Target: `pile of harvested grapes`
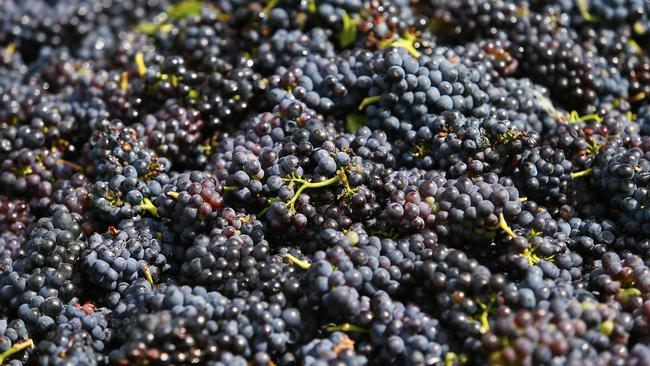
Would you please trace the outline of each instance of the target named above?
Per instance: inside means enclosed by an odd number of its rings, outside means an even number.
[[[0,364],[13,366],[174,365],[244,366],[481,365],[650,365],[650,1],[646,0],[183,0],[0,0]]]

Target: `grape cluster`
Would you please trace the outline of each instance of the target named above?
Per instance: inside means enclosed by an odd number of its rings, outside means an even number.
[[[106,289],[115,289],[119,283],[126,282],[130,283],[139,277],[145,277],[154,280],[158,280],[162,272],[167,269],[166,257],[162,253],[161,243],[154,237],[157,233],[155,226],[142,225],[147,221],[142,221],[133,226],[115,228],[110,227],[108,232],[103,235],[95,234],[88,238],[87,248],[82,255],[82,262],[83,272],[91,283]]]

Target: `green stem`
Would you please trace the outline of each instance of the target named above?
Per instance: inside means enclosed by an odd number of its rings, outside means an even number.
[[[644,92],[640,92],[631,97],[631,99],[632,101],[637,102],[644,100],[646,98],[646,94]]]
[[[308,182],[302,179],[298,178],[289,178],[293,182],[301,183],[301,185],[295,193],[289,202],[287,202],[287,206],[293,211],[295,211],[295,203],[298,198],[302,192],[306,189],[317,188],[321,188],[335,183],[341,180],[340,179],[339,174],[329,179],[319,182],[313,183],[315,182]]]
[[[404,36],[392,40],[388,40],[384,42],[382,42],[381,47],[393,47],[402,48],[406,49],[409,54],[417,59],[420,55],[420,52],[413,46],[417,40],[416,34],[411,32],[407,32]]]
[[[344,324],[336,325],[330,325],[325,329],[329,332],[333,332],[340,331],[345,332],[366,333],[371,333],[370,329],[365,328],[355,325],[348,323],[342,323]]]
[[[14,45],[16,44],[12,42],[8,44],[5,49],[8,56],[8,57],[12,57],[15,52],[16,46]]]
[[[179,194],[180,193],[173,191],[169,191],[171,192],[167,192],[166,195],[176,200],[178,198]]]
[[[279,1],[280,0],[269,0],[265,7],[263,9],[263,11],[262,11],[265,16],[269,16],[268,15],[272,9],[276,7]]]
[[[153,204],[151,200],[147,197],[145,197],[143,201],[145,201],[139,207],[143,210],[147,211],[148,212],[154,216],[158,216],[158,212],[156,207]]]
[[[125,71],[121,73],[120,84],[120,89],[123,91],[127,91],[129,84],[128,76],[128,72]]]
[[[499,218],[498,227],[501,229],[509,236],[513,239],[517,237],[517,236],[512,230],[507,223],[503,214],[504,213],[499,213]]]
[[[459,355],[453,352],[448,352],[445,354],[444,361],[444,366],[453,366],[457,364],[457,363],[464,364],[467,360],[467,358],[465,354],[461,354]]]
[[[535,253],[535,248],[526,247],[523,251],[522,255],[527,259],[529,266],[533,267],[532,266],[540,262],[541,260]]]
[[[592,168],[588,168],[579,172],[571,173],[570,177],[573,179],[584,177],[590,175],[593,171],[593,169]]]
[[[279,199],[275,197],[272,197],[268,199],[269,203],[269,205],[261,211],[260,212],[257,216],[263,217],[270,209],[273,202],[277,202]]]
[[[144,56],[142,52],[138,52],[135,56],[135,61],[137,68],[138,75],[141,77],[145,75],[147,68],[144,60]]]
[[[337,172],[340,181],[343,185],[345,189],[345,192],[341,195],[343,196],[347,195],[349,197],[353,195],[357,190],[352,188],[349,183],[349,181],[345,172],[343,169],[339,169]]]
[[[380,95],[375,95],[377,96],[372,96],[364,98],[357,109],[361,110],[365,109],[368,105],[376,103],[380,101],[381,97]]]
[[[25,167],[18,172],[21,177],[29,175],[33,173],[33,171],[31,167]]]
[[[27,348],[30,348],[34,346],[32,339],[29,339],[25,341],[14,345],[9,349],[1,354],[0,355],[0,365],[2,365],[5,361],[7,359],[14,354],[19,352]]]
[[[568,123],[572,123],[583,122],[587,121],[592,120],[596,121],[596,123],[600,123],[604,120],[597,114],[590,114],[582,116],[580,116],[578,112],[574,110],[569,114]]]
[[[490,295],[486,304],[481,301],[477,299],[477,304],[481,310],[481,312],[479,316],[479,320],[481,325],[480,329],[481,333],[485,333],[490,330],[489,320],[488,316],[492,308],[493,303],[496,299],[496,296]]]
[[[603,118],[596,114],[589,114],[587,115],[581,116],[579,119],[579,121],[584,121],[593,120],[597,122],[597,123],[601,123]]]
[[[223,191],[225,192],[229,192],[237,190],[239,188],[236,186],[223,186]]]
[[[291,254],[287,253],[282,256],[287,259],[292,263],[296,265],[305,270],[307,270],[310,268],[311,264],[294,256]]]
[[[155,285],[150,271],[149,266],[145,265],[143,269],[144,276],[147,281],[153,286]]]
[[[580,13],[584,20],[588,22],[595,23],[599,22],[599,18],[595,16],[592,15],[589,11],[589,7],[588,0],[577,0],[577,7]]]

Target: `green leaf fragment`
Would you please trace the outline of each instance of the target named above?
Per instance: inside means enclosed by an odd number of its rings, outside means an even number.
[[[194,16],[199,16],[201,13],[203,5],[204,5],[202,1],[191,0],[188,0],[172,5],[167,9],[166,13],[170,19],[182,19]]]
[[[174,27],[172,24],[162,24],[159,28],[158,33],[168,33],[172,31]]]
[[[342,29],[338,35],[340,47],[345,48],[351,45],[356,41],[357,37],[357,26],[361,20],[357,13],[352,19],[346,11],[343,12],[342,21],[343,25]]]
[[[147,23],[143,23],[139,24],[136,28],[136,31],[148,35],[154,35],[159,32],[158,31],[161,26],[161,24],[156,22],[145,22]]]
[[[166,11],[167,19],[178,20],[200,15],[204,4],[202,1],[188,0],[169,6]],[[158,20],[160,21],[142,23],[136,26],[136,31],[151,36],[162,33],[168,33],[173,29],[173,25],[166,22],[166,20]]]
[[[357,114],[349,114],[346,118],[346,130],[351,133],[356,133],[358,129],[362,126],[366,125],[368,123],[368,119],[365,115]]]

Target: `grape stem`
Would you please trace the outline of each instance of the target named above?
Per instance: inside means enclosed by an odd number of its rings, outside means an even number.
[[[348,323],[342,323],[344,324],[336,325],[331,325],[326,327],[326,330],[331,333],[334,332],[338,331],[345,332],[366,333],[371,333],[370,329],[365,328],[355,325]]]
[[[542,261],[541,260],[535,253],[535,248],[526,247],[523,251],[522,255],[527,259],[529,266],[533,267],[532,266]]]
[[[146,65],[144,61],[144,56],[142,52],[138,52],[135,56],[135,61],[137,68],[138,75],[141,77],[144,76],[147,71],[147,69]]]
[[[381,47],[385,48],[386,47],[391,47],[402,48],[406,49],[409,54],[417,59],[420,55],[420,52],[413,46],[417,40],[417,35],[413,32],[407,32],[404,36],[395,38],[382,42]]]
[[[223,186],[223,191],[225,192],[229,192],[237,190],[239,188],[236,186]]]
[[[346,185],[346,189],[350,194],[351,189],[348,183],[347,185],[347,177],[343,171],[339,169],[336,176],[320,182],[309,182],[301,178],[296,177],[293,173],[288,180],[292,183],[297,183],[301,184],[297,190],[292,198],[287,203],[287,205],[292,212],[295,212],[295,203],[298,198],[303,191],[307,189],[320,188],[337,183],[337,182],[342,181]]]
[[[498,227],[501,229],[509,236],[513,239],[517,237],[517,236],[512,230],[507,223],[503,214],[504,213],[499,213],[499,218]]]
[[[29,339],[25,341],[14,345],[10,348],[1,354],[0,355],[0,365],[2,365],[5,361],[7,359],[14,354],[19,352],[27,348],[30,348],[34,346],[33,339]]]
[[[123,91],[127,91],[129,85],[128,72],[125,71],[121,73],[120,84],[120,89]]]
[[[570,177],[573,179],[584,177],[590,175],[593,171],[593,169],[592,168],[588,168],[579,172],[571,173]]]
[[[549,261],[553,261],[555,259],[556,255],[557,254],[553,254],[549,256],[545,257],[540,257],[540,256],[536,254],[536,249],[537,251],[538,247],[531,247],[529,246],[523,250],[522,256],[527,259],[529,266],[531,266],[535,265],[539,263],[543,260]]]
[[[15,43],[11,42],[6,47],[6,53],[9,58],[12,57],[15,52],[16,48],[16,47]]]
[[[477,304],[481,310],[481,312],[479,316],[479,320],[481,325],[480,332],[485,333],[490,330],[489,318],[488,317],[490,311],[495,300],[495,296],[490,296],[488,299],[487,304],[477,300]]]
[[[150,271],[149,266],[145,265],[143,269],[143,273],[146,280],[153,286],[155,285]]]
[[[467,358],[465,354],[461,354],[459,355],[454,352],[448,352],[445,354],[444,361],[444,366],[453,366],[457,364],[457,362],[464,364],[467,360]]]
[[[600,21],[600,19],[589,12],[589,5],[587,0],[577,0],[577,6],[580,13],[584,20],[591,23],[596,23]]]
[[[632,101],[637,102],[644,100],[646,98],[646,94],[644,92],[640,92],[636,94],[631,98]]]
[[[278,0],[269,0],[265,6],[262,11],[265,16],[268,16],[271,10],[277,6],[278,2]]]
[[[291,262],[304,270],[308,270],[311,266],[311,264],[292,255],[292,254],[287,253],[282,256]]]
[[[369,105],[376,103],[380,101],[381,97],[380,95],[375,95],[377,96],[370,96],[363,99],[358,108],[359,110],[363,110],[364,109]]]
[[[343,169],[339,169],[338,171],[337,169],[337,174],[341,183],[342,183],[345,189],[345,192],[344,192],[338,197],[341,198],[345,196],[350,196],[359,190],[355,187],[354,189],[350,186],[348,178]]]
[[[592,120],[596,121],[596,123],[600,123],[604,120],[599,115],[595,114],[589,114],[582,116],[580,116],[578,112],[574,110],[569,114],[568,123],[570,124],[572,123],[583,122],[587,121]]]
[[[308,182],[300,178],[291,178],[292,182],[300,183],[301,185],[296,192],[292,198],[287,204],[292,211],[295,211],[295,203],[299,196],[305,189],[316,188],[321,188],[335,183],[340,180],[338,175],[324,181],[314,183],[312,182]]]
[[[148,212],[154,216],[158,216],[158,212],[156,207],[153,204],[151,200],[147,197],[145,197],[143,201],[144,201],[139,207],[143,210],[144,210]]]
[[[257,215],[261,217],[265,215],[270,210],[272,202],[277,202],[279,199],[275,197],[272,197],[268,199],[269,203],[269,205],[262,210],[262,211]]]

